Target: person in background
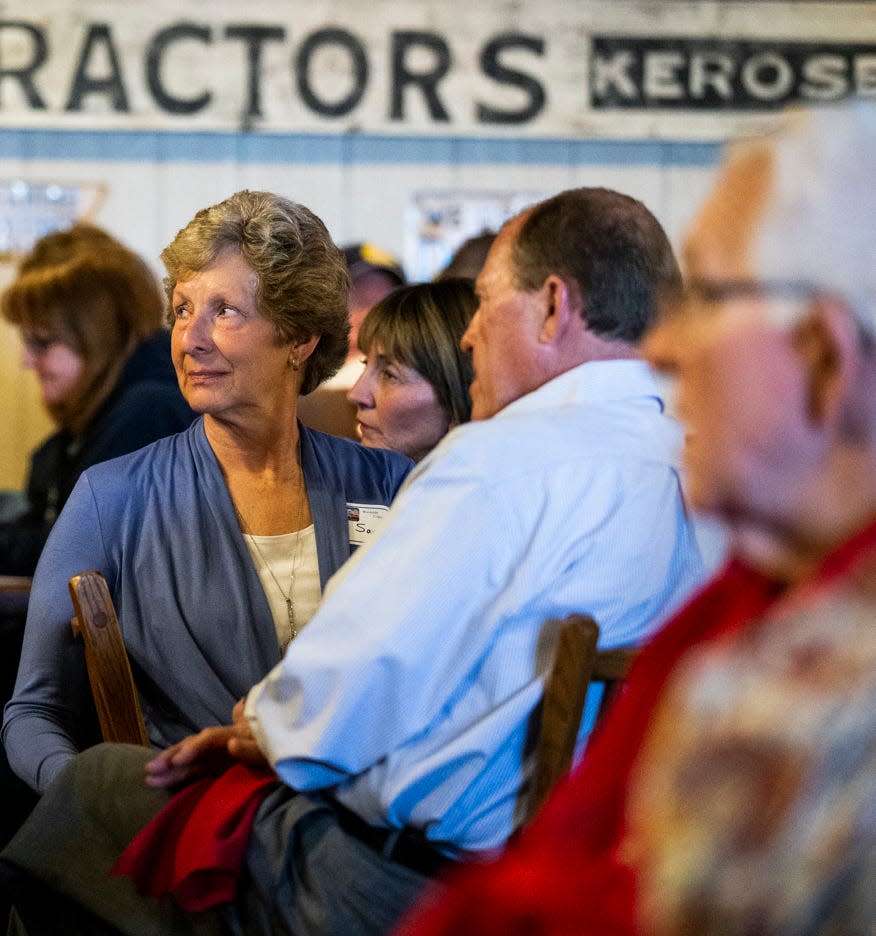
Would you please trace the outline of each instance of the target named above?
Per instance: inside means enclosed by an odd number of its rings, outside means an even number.
[[[876,933],[876,831],[876,387],[876,104],[862,102],[793,115],[775,134],[730,149],[715,187],[684,242],[687,286],[645,343],[646,355],[677,380],[678,408],[687,428],[684,458],[693,505],[726,520],[732,561],[644,649],[578,770],[556,792],[533,823],[499,861],[464,871],[445,893],[436,892],[399,931],[407,936],[626,934],[729,936],[817,936]]]
[[[15,492],[15,506],[0,523],[0,574],[32,576],[50,531],[81,473],[95,464],[129,452],[187,427],[195,417],[179,390],[169,354],[169,336],[164,327],[163,301],[157,280],[145,262],[100,227],[83,223],[42,236],[19,264],[16,278],[3,296],[0,311],[21,332],[23,365],[36,373],[44,405],[58,428],[32,455],[24,493]],[[7,840],[31,807],[34,793],[10,770],[5,750],[0,755],[0,796],[3,802],[0,840]],[[0,651],[5,661],[0,700],[4,705],[12,693],[22,647],[26,606],[1,617]]]
[[[666,416],[655,378],[639,353],[639,338],[657,312],[659,294],[680,287],[679,271],[664,230],[642,203],[614,191],[586,188],[561,193],[514,218],[501,232],[477,281],[478,308],[461,342],[473,354],[472,421],[453,430],[417,465],[390,510],[386,526],[333,577],[316,616],[275,667],[234,710],[234,725],[205,730],[158,754],[124,745],[102,745],[80,754],[56,780],[4,854],[4,860],[49,888],[32,906],[50,911],[58,891],[125,933],[217,933],[385,934],[442,867],[503,846],[530,812],[542,686],[559,651],[556,619],[574,611],[594,614],[606,646],[641,640],[703,578],[702,562],[685,507],[676,462],[681,429]],[[246,844],[237,878],[223,861],[219,877],[234,886],[209,893],[211,910],[187,916],[176,900],[137,895],[129,879],[106,876],[126,844],[169,799],[169,788],[206,770],[221,790],[242,771],[241,756],[262,765],[266,797],[236,838]],[[72,842],[89,842],[88,861],[71,866],[65,857]],[[164,857],[148,861],[148,872],[170,868]],[[165,879],[157,893],[177,892]],[[210,880],[198,866],[194,883]]]
[[[90,466],[127,453],[187,427],[195,417],[180,392],[170,359],[169,334],[163,326],[163,302],[158,282],[145,262],[102,229],[85,224],[43,236],[21,263],[17,277],[2,297],[2,316],[21,331],[23,366],[34,371],[39,382],[42,402],[59,429],[33,453],[26,488],[25,510],[0,525],[0,574],[32,575],[47,537],[81,473]]]
[[[497,235],[495,231],[485,230],[479,234],[469,238],[460,245],[453,254],[447,264],[435,277],[436,281],[458,277],[476,279],[486,260],[489,250]]]
[[[270,193],[244,191],[198,213],[162,253],[171,332],[171,356],[183,396],[200,416],[189,429],[107,464],[92,467],[82,475],[53,529],[35,574],[16,689],[4,712],[3,739],[11,767],[36,790],[43,791],[66,762],[96,738],[83,650],[73,642],[68,578],[87,569],[99,569],[109,584],[136,680],[151,743],[160,749],[205,726],[223,724],[236,701],[272,668],[315,611],[327,580],[369,536],[350,521],[351,510],[368,513],[370,531],[378,528],[412,463],[398,454],[373,450],[301,427],[296,419],[296,399],[334,372],[346,355],[348,277],[343,257],[320,220],[307,208]]]
[[[470,355],[462,351],[460,342],[477,307],[472,281],[467,279],[449,279],[442,282],[419,284],[397,288],[368,312],[359,331],[359,345],[365,356],[364,369],[347,397],[356,407],[357,428],[362,442],[366,446],[394,449],[419,462],[454,427],[469,421],[471,412],[469,388],[473,375]]]
[[[396,288],[406,282],[404,271],[396,259],[378,246],[368,242],[352,244],[344,248],[344,256],[350,276],[350,290],[348,300],[350,320],[350,332],[346,358],[338,372],[315,391],[301,398],[299,402],[299,416],[306,425],[331,434],[358,439],[354,407],[347,398],[347,393],[360,375],[362,354],[358,341],[359,329],[369,309]]]
[[[349,341],[348,359],[359,355],[362,350],[358,340],[359,330],[364,319],[370,309],[393,290],[406,283],[405,274],[399,262],[390,254],[372,243],[358,243],[344,248],[345,261],[350,272],[351,285],[349,303],[351,327]]]
[[[35,241],[29,252],[22,257],[18,266],[18,272],[22,273],[63,262],[79,249],[86,248],[99,249],[103,247],[118,245],[118,241],[104,229],[90,222],[80,221],[67,228],[54,230]]]

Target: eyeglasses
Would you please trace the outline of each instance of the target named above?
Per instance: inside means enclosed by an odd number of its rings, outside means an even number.
[[[823,290],[811,282],[795,280],[747,280],[739,279],[717,280],[694,278],[687,281],[680,295],[669,299],[666,310],[672,314],[692,314],[714,311],[717,307],[732,301],[747,300],[760,300],[799,303],[810,301],[824,294]]]

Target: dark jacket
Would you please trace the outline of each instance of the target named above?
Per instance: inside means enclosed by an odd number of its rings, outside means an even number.
[[[32,575],[52,525],[82,472],[92,465],[136,450],[158,439],[185,429],[196,417],[180,393],[171,360],[169,332],[159,332],[143,341],[135,350],[125,365],[115,387],[82,434],[76,437],[64,429],[53,434],[33,453],[26,491],[28,506],[24,513],[0,525],[0,574]]]

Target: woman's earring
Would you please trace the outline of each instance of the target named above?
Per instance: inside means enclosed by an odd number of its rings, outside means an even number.
[[[296,353],[289,362],[293,370],[298,371],[300,368],[300,362],[298,357]]]

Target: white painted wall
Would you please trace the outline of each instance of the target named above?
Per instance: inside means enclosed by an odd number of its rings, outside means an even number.
[[[119,134],[43,134],[31,131],[0,131],[0,178],[102,184],[106,195],[93,219],[140,253],[160,272],[159,251],[197,210],[245,187],[273,190],[306,204],[322,217],[339,243],[370,239],[401,257],[405,249],[405,213],[415,192],[429,189],[538,191],[548,194],[576,185],[607,185],[643,199],[676,240],[710,180],[714,158],[714,148],[618,144],[610,148],[608,162],[604,146],[571,141],[546,147],[526,141],[485,141],[468,162],[453,154],[460,149],[453,140],[436,140],[426,148],[421,141],[377,139],[343,147],[344,141],[278,137],[270,146],[262,138],[234,140],[227,135]],[[32,379],[19,370],[17,337],[10,328],[0,329],[0,487],[19,487],[24,481],[28,453],[49,430]],[[332,153],[340,150],[341,162],[331,162]],[[113,158],[95,158],[103,150]]]
[[[93,219],[142,254],[159,272],[158,253],[195,211],[244,187],[274,190],[308,205],[323,217],[339,244],[368,239],[403,257],[406,245],[406,220],[414,194],[425,190],[554,192],[576,185],[606,185],[639,197],[655,212],[676,244],[696,205],[709,186],[722,136],[758,122],[757,106],[769,104],[770,71],[752,72],[758,81],[743,81],[744,70],[772,39],[791,81],[786,94],[799,99],[850,90],[876,94],[876,5],[863,2],[776,2],[761,0],[487,0],[467,7],[441,0],[332,0],[316,5],[290,0],[189,0],[182,6],[175,0],[10,0],[1,5],[0,25],[26,20],[47,41],[47,58],[33,78],[47,106],[31,107],[15,77],[0,80],[0,179],[102,184],[106,194]],[[361,106],[341,119],[314,116],[294,94],[290,59],[307,34],[334,23],[363,42],[372,69]],[[453,113],[447,125],[427,119],[416,91],[401,122],[387,118],[391,38],[399,28],[429,31],[446,39],[455,57],[443,91]],[[0,328],[0,488],[22,484],[29,450],[48,430],[32,382],[19,370],[17,340],[8,329]],[[505,61],[536,77],[547,91],[544,110],[520,128],[483,126],[475,114],[477,100],[512,109],[520,103],[520,92],[486,75],[477,58],[483,43],[507,30],[543,38],[543,55],[518,50]],[[604,110],[595,99],[588,66],[599,38],[622,42],[677,41],[682,53],[655,52],[640,81],[641,107]],[[184,40],[162,58],[165,86],[182,99],[208,87],[214,93],[210,107],[190,118],[167,113],[148,92],[143,73],[156,31],[186,19],[210,30],[210,41]],[[227,40],[226,28],[236,22],[281,25],[284,41],[265,45],[262,63],[263,117],[240,116],[246,63],[243,45]],[[107,23],[117,55],[117,80],[126,84],[130,107],[113,110],[110,94],[89,94],[78,111],[64,108],[74,75],[81,65],[92,79],[112,72],[106,45],[85,56],[86,37],[96,23]],[[720,41],[729,40],[718,56],[735,72],[729,97],[704,110],[689,77],[697,41]],[[0,27],[0,70],[20,67],[34,55],[25,30]],[[345,88],[344,56],[329,56],[317,80]],[[826,49],[840,65],[831,82],[824,81]],[[256,132],[234,133],[244,123]]]

